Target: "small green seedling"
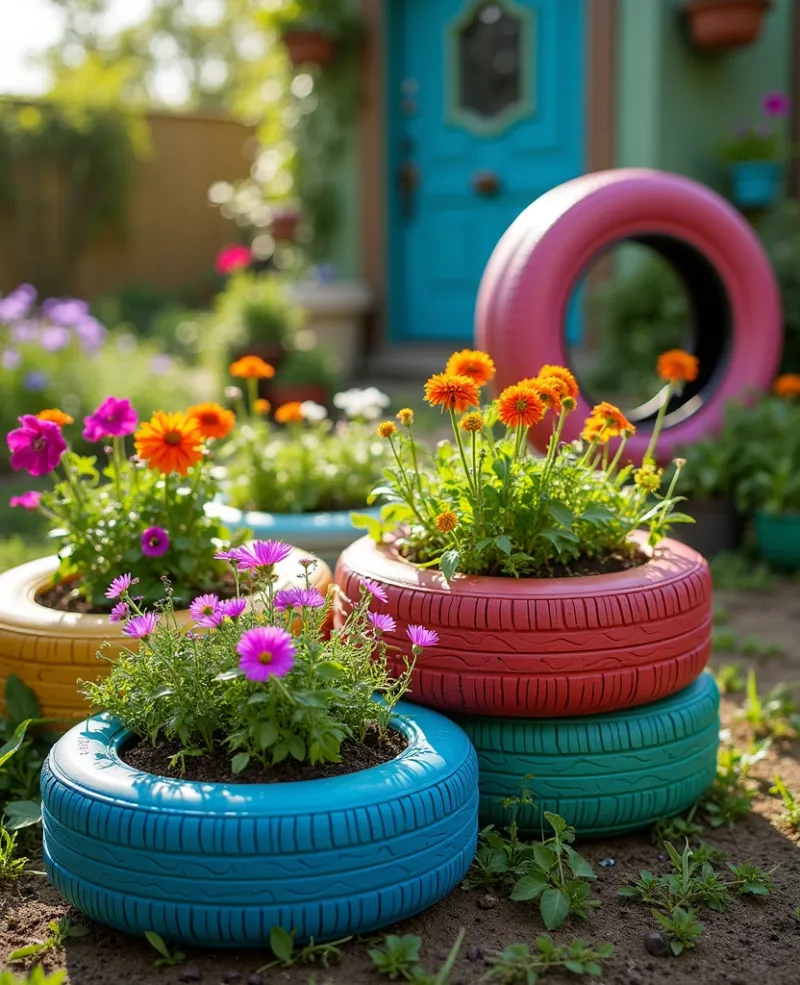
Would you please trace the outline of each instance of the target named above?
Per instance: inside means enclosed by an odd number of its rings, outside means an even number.
[[[740,715],[750,726],[756,737],[795,738],[800,724],[800,709],[792,697],[787,685],[780,685],[762,697],[758,693],[756,675],[751,669],[748,674],[746,690],[746,700]]]
[[[9,971],[0,971],[0,985],[62,985],[65,981],[67,972],[64,970],[59,970],[48,975],[43,970],[41,966],[37,965],[27,974],[23,977]]]
[[[180,964],[186,960],[186,955],[178,949],[172,949],[157,932],[147,931],[143,934],[147,940],[160,956],[154,962],[154,967],[172,967]]]
[[[747,751],[731,746],[721,746],[718,755],[718,767],[714,785],[701,801],[702,810],[710,826],[716,828],[725,826],[730,827],[740,818],[751,811],[757,788],[749,779],[749,775],[754,765],[765,757],[771,745],[771,739],[766,739],[751,745]]]
[[[655,845],[661,845],[666,842],[680,841],[684,839],[689,840],[703,831],[703,826],[693,820],[699,804],[695,804],[691,809],[686,817],[679,816],[661,819],[653,825],[651,832],[651,839]]]
[[[740,662],[722,665],[714,676],[717,684],[721,693],[726,694],[737,694],[745,692],[746,680],[743,664]]]
[[[50,934],[44,941],[27,945],[12,952],[8,957],[8,961],[15,961],[47,952],[51,950],[62,948],[68,940],[86,937],[91,932],[87,926],[79,924],[72,924],[65,918],[49,922],[48,927]]]
[[[697,921],[695,911],[691,909],[686,910],[681,907],[676,907],[668,915],[657,910],[651,910],[653,915],[662,927],[670,936],[670,949],[676,957],[684,951],[693,948],[696,941],[702,934],[704,929],[703,925]]]
[[[318,964],[327,969],[333,963],[340,961],[342,957],[341,946],[350,941],[351,936],[336,941],[323,944],[316,944],[312,937],[304,947],[296,948],[294,941],[296,931],[288,932],[280,926],[273,926],[270,931],[270,948],[276,960],[265,965],[258,969],[261,974],[277,966],[285,968],[307,964]]]
[[[4,827],[0,826],[0,881],[15,879],[22,875],[24,868],[28,861],[26,857],[16,857],[16,848],[17,836],[7,831]]]
[[[725,552],[714,557],[710,563],[710,567],[715,590],[744,591],[765,591],[772,587],[775,581],[775,577],[768,565],[764,563],[754,563],[752,559],[739,552]]]
[[[549,935],[543,934],[537,937],[534,951],[525,943],[512,944],[489,958],[490,968],[481,980],[488,982],[496,982],[500,985],[536,985],[540,976],[553,969],[562,969],[576,975],[587,975],[598,979],[603,975],[601,962],[612,956],[615,949],[613,943],[603,942],[593,948],[577,938],[569,945],[555,945]]]
[[[394,935],[388,935],[381,939],[381,946],[370,949],[368,953],[377,971],[391,980],[411,982],[415,985],[447,985],[465,935],[465,930],[462,928],[442,967],[435,973],[428,972],[420,964],[420,951],[423,943],[421,938],[415,935],[405,935],[401,937]]]
[[[774,786],[770,788],[770,793],[776,795],[780,796],[784,807],[784,811],[780,819],[794,828],[800,828],[800,802],[788,789],[785,785],[780,776],[776,774],[774,778]]]

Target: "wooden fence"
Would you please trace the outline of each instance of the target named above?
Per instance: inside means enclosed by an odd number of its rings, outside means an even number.
[[[58,291],[92,299],[131,285],[143,285],[170,293],[202,296],[210,287],[216,251],[236,238],[236,228],[208,201],[208,190],[215,181],[233,181],[248,176],[250,161],[245,155],[245,146],[253,132],[242,125],[220,117],[152,112],[147,115],[152,149],[148,157],[136,163],[123,234],[107,234],[89,248],[69,274],[59,252],[57,229],[60,207],[58,183],[53,174],[41,180],[40,199],[44,206],[25,218],[26,228],[14,228],[16,220],[0,216],[0,291],[5,293],[23,280],[32,283],[44,292]]]

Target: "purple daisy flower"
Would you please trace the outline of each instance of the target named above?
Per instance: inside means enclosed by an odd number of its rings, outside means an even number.
[[[215,553],[214,558],[218,560],[223,560],[234,561],[238,560],[239,554],[239,548],[233,548],[228,550],[222,550]]]
[[[35,320],[27,319],[16,323],[13,327],[11,333],[12,340],[19,344],[26,344],[38,341],[40,333],[40,324]]]
[[[283,629],[276,627],[257,627],[244,632],[236,648],[240,658],[240,668],[249,680],[261,682],[265,681],[271,676],[285,676],[292,667],[294,658],[294,645],[291,635]]]
[[[131,585],[138,583],[139,579],[134,577],[130,573],[126,573],[114,579],[113,579],[108,589],[105,594],[105,598],[112,599],[119,598],[123,593],[127,592]]]
[[[363,587],[367,589],[372,596],[384,603],[388,603],[388,598],[384,588],[380,583],[370,579],[363,579],[361,583]]]
[[[130,605],[126,602],[123,601],[116,604],[112,609],[109,618],[110,622],[118,622],[127,620],[130,614]]]
[[[318,564],[318,560],[312,557],[303,557],[298,560],[298,564],[305,568],[309,568]]]
[[[242,598],[234,598],[222,602],[219,609],[224,619],[226,617],[234,620],[238,619],[244,612],[247,606],[247,600]]]
[[[106,333],[104,326],[95,318],[91,316],[86,316],[79,321],[74,327],[75,334],[83,347],[87,350],[96,350],[102,343]]]
[[[122,631],[127,636],[138,639],[147,639],[156,629],[158,624],[158,620],[156,615],[152,613],[146,613],[142,615],[135,616],[127,622]]]
[[[70,338],[70,334],[68,330],[60,326],[51,325],[42,329],[40,336],[40,344],[45,351],[52,352],[58,351],[64,348],[69,344]]]
[[[271,568],[288,557],[292,550],[291,546],[278,541],[270,540],[266,541],[257,541],[251,545],[240,548],[237,553],[237,558],[239,570],[246,570],[258,568]]]
[[[407,634],[411,641],[414,648],[423,648],[436,645],[439,641],[439,637],[437,633],[419,625],[409,625],[407,628]]]
[[[24,317],[28,312],[36,297],[37,292],[30,284],[22,284],[0,300],[0,321],[7,322],[12,322]]]
[[[44,301],[41,306],[42,313],[55,325],[69,328],[74,326],[82,319],[88,315],[89,307],[88,303],[84,300],[69,298],[51,298]]]
[[[29,490],[18,496],[14,496],[10,498],[9,503],[10,507],[21,507],[27,510],[35,510],[39,505],[41,499],[42,493],[38,491]]]
[[[282,612],[289,608],[318,608],[325,604],[325,597],[315,588],[307,589],[294,587],[277,592],[274,599],[275,608]]]
[[[33,476],[43,476],[54,470],[68,447],[59,426],[53,422],[42,420],[33,415],[24,415],[18,419],[22,426],[8,433],[7,442],[11,453],[10,464],[14,471],[25,470]]]
[[[140,541],[142,551],[145,556],[153,558],[163,556],[169,548],[170,542],[168,533],[163,527],[153,526],[143,531]]]
[[[123,437],[131,434],[135,431],[138,424],[138,417],[130,402],[125,399],[109,396],[103,402],[93,413],[84,419],[83,437],[89,441],[94,442],[115,437]]]
[[[210,628],[217,627],[224,617],[223,613],[220,610],[220,602],[219,597],[215,594],[205,594],[195,598],[190,605],[189,609],[190,613],[198,625]]]
[[[367,615],[369,621],[378,634],[385,633],[394,633],[396,630],[396,623],[393,617],[387,614],[369,612]]]

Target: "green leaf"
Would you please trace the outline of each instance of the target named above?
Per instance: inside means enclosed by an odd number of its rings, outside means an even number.
[[[321,678],[327,680],[332,680],[339,679],[345,674],[345,669],[343,665],[334,661],[324,661],[315,667],[316,674]]]
[[[547,887],[547,881],[543,874],[537,872],[526,875],[517,881],[510,895],[511,901],[526,901],[538,898],[544,891]]]
[[[34,943],[23,947],[13,951],[8,956],[8,961],[15,961],[20,959],[38,954],[48,949],[49,945],[46,943]]]
[[[269,701],[270,695],[262,690],[253,694],[248,698],[247,703],[248,706],[264,703]]]
[[[10,739],[0,749],[0,768],[14,755],[14,753],[19,749],[23,742],[27,729],[31,723],[30,719],[20,723],[16,728]]]
[[[499,536],[494,539],[494,542],[498,549],[507,555],[511,555],[512,547],[510,537],[504,534]]]
[[[291,961],[294,949],[294,932],[290,934],[279,926],[273,926],[270,931],[270,949],[277,958],[286,963]]]
[[[596,877],[591,864],[577,852],[569,846],[565,846],[565,851],[574,876],[583,879],[595,879]]]
[[[557,853],[545,845],[536,843],[533,847],[534,858],[538,866],[545,871],[549,872],[555,864],[558,857]]]
[[[155,950],[164,957],[167,958],[171,957],[169,950],[166,944],[161,936],[155,932],[151,931],[145,931],[144,936]]]
[[[4,693],[4,698],[9,718],[11,724],[15,726],[24,721],[41,718],[41,708],[33,690],[17,676],[13,674],[7,678]]]
[[[602,969],[601,965],[593,961],[589,961],[585,963],[585,970],[591,977],[602,978]]]
[[[552,930],[556,929],[564,923],[569,913],[569,900],[565,893],[559,889],[547,888],[542,895],[540,902],[540,910],[546,929]]]
[[[276,727],[271,721],[262,721],[255,726],[255,737],[256,743],[261,750],[263,750],[274,744],[280,736]]]
[[[680,955],[684,951],[684,946],[682,942],[675,940],[670,941],[670,946],[672,953],[676,956]]]
[[[551,812],[545,811],[544,816],[556,834],[559,835],[565,831],[567,827],[566,821],[560,816]]]
[[[305,758],[306,752],[306,745],[304,741],[300,736],[292,734],[292,735],[287,736],[286,741],[289,752],[295,760],[301,761]]]
[[[439,564],[440,569],[444,577],[447,582],[451,581],[456,572],[461,559],[459,552],[453,548],[444,552],[441,557]]]
[[[299,690],[294,692],[294,697],[298,704],[304,707],[319,708],[327,708],[329,703],[327,696],[323,693],[306,690]]]
[[[231,765],[233,774],[238,774],[246,768],[250,760],[250,753],[240,752],[233,757]]]
[[[373,540],[379,543],[382,539],[383,535],[383,526],[380,519],[371,515],[354,512],[350,514],[351,525],[357,529],[364,529]]]
[[[5,808],[5,826],[8,831],[15,831],[42,822],[42,810],[40,802],[26,800],[8,803]]]
[[[551,517],[568,530],[571,529],[574,518],[573,512],[567,507],[561,503],[555,502],[551,502],[547,504],[547,511]]]
[[[242,670],[238,668],[234,668],[221,672],[215,676],[214,680],[222,682],[235,679],[244,676]]]
[[[563,962],[564,968],[576,974],[583,974],[586,969],[583,962],[572,959],[568,959]]]

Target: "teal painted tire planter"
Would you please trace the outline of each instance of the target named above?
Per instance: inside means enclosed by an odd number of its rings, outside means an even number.
[[[71,904],[95,921],[138,936],[151,929],[170,941],[205,946],[264,946],[273,925],[296,931],[298,940],[327,940],[370,932],[425,910],[456,887],[468,871],[477,846],[477,758],[463,731],[439,713],[404,705],[393,724],[407,735],[408,747],[389,763],[345,776],[293,783],[232,785],[200,783],[157,777],[123,764],[117,752],[128,735],[117,720],[101,714],[70,730],[53,748],[42,771],[44,859],[49,879]]]
[[[350,510],[301,514],[279,513],[274,514],[257,511],[243,511],[221,503],[211,503],[206,506],[206,513],[218,519],[232,531],[243,528],[252,530],[256,539],[278,539],[314,554],[322,559],[333,569],[342,551],[362,535],[364,531],[353,527]],[[381,508],[366,508],[357,511],[379,518]]]
[[[664,700],[625,711],[592,716],[551,719],[456,718],[475,746],[479,758],[480,822],[505,826],[511,818],[500,802],[503,798],[519,796],[525,775],[533,774],[533,779],[524,783],[531,791],[535,804],[520,808],[518,821],[523,831],[539,833],[545,809],[560,814],[584,836],[612,835],[634,830],[688,808],[714,781],[719,737],[719,693],[713,678],[705,672],[692,685]]]
[[[755,532],[758,551],[764,559],[779,567],[791,569],[800,569],[800,513],[774,514],[758,512],[755,515]]]
[[[732,199],[736,205],[742,208],[765,208],[771,206],[777,198],[782,170],[780,164],[770,161],[742,161],[731,164]]]

